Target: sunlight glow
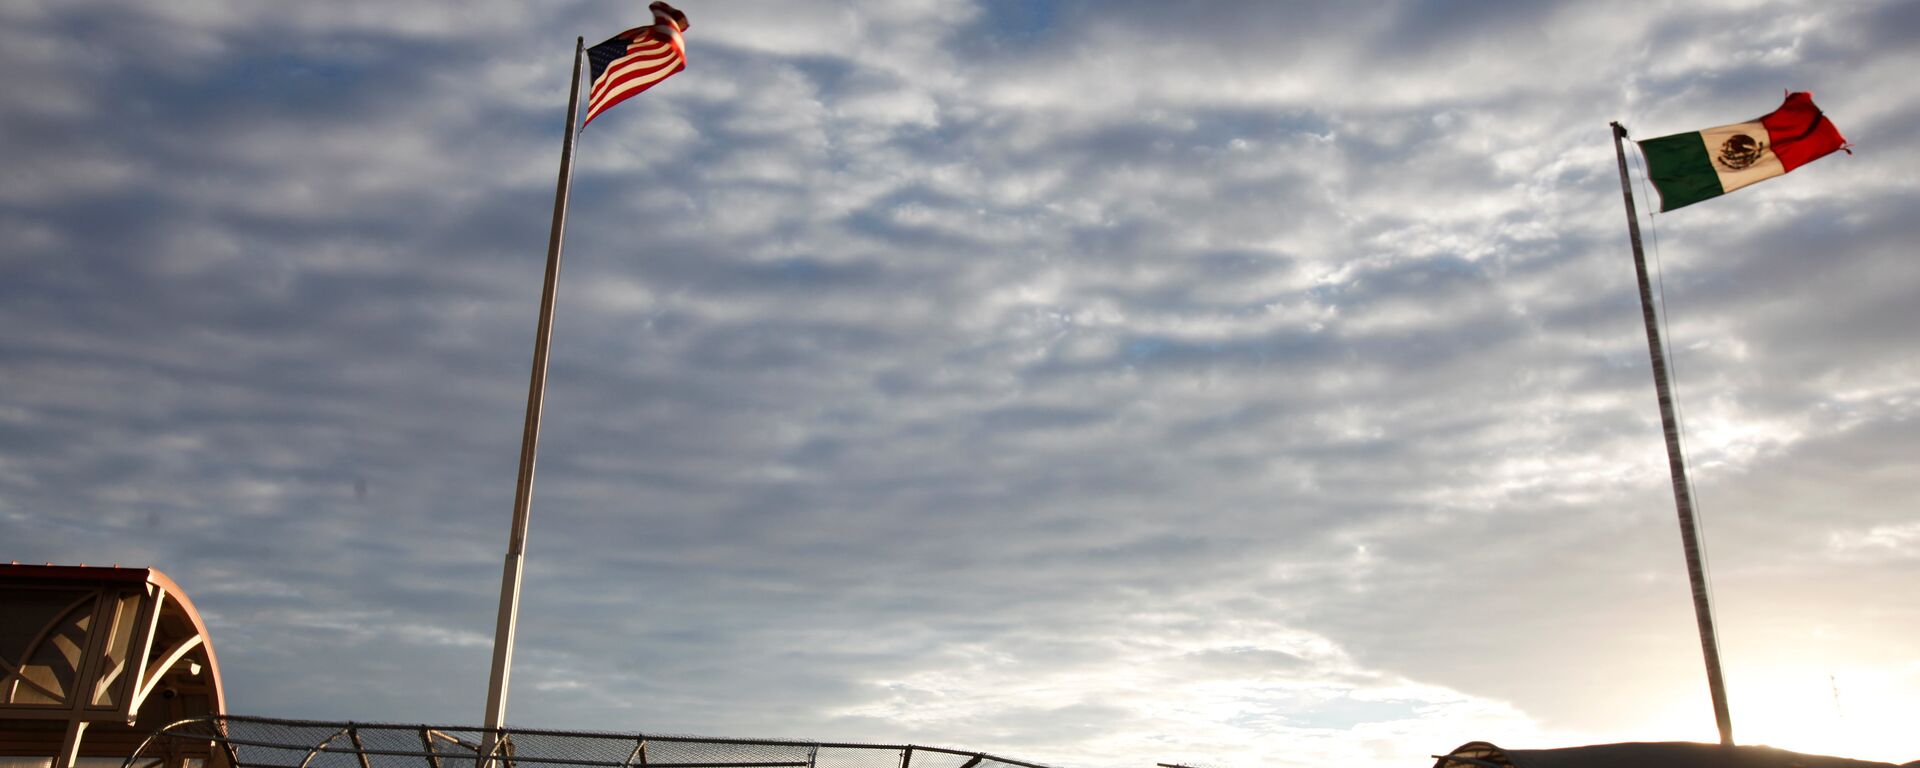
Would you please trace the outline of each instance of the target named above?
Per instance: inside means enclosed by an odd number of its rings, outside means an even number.
[[[1810,665],[1728,669],[1730,707],[1736,742],[1742,745],[1762,745],[1798,752],[1900,764],[1920,757],[1920,738],[1911,726],[1915,703],[1910,693],[1914,679],[1920,676],[1920,664],[1901,669],[1858,667],[1829,671]],[[1671,703],[1639,729],[1640,734],[1658,734],[1651,738],[1712,741],[1711,722],[1705,718],[1705,691],[1697,697]],[[1709,731],[1697,734],[1692,727],[1704,722]]]

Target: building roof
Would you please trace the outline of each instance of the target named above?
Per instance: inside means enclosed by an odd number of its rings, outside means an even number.
[[[1763,746],[1731,746],[1686,742],[1636,742],[1549,749],[1510,750],[1485,742],[1476,741],[1461,746],[1444,756],[1438,756],[1434,768],[1893,768],[1893,764],[1800,753]],[[1904,764],[1909,768],[1920,766],[1918,762]]]

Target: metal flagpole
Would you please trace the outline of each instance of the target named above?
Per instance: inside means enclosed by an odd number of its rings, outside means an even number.
[[[524,552],[549,357],[548,353],[554,312],[577,129],[584,38],[577,38],[568,106],[567,125],[559,170],[526,410],[511,532],[505,557],[485,721],[486,734],[480,754],[482,765],[491,758],[505,714],[520,591],[524,566]]]
[[[1656,390],[1693,601],[1704,657],[1714,712],[1722,745],[1733,746],[1732,728],[1705,579],[1692,500],[1680,447],[1667,365],[1657,325],[1651,290],[1623,146],[1627,131],[1619,122],[1611,122],[1644,320],[1655,379]]]

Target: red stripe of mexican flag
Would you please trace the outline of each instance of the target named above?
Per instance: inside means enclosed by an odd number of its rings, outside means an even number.
[[[1662,212],[1674,210],[1785,173],[1825,155],[1848,147],[1845,139],[1814,103],[1810,92],[1792,92],[1779,109],[1753,121],[1661,137],[1638,142],[1647,161],[1649,177],[1660,194]]]

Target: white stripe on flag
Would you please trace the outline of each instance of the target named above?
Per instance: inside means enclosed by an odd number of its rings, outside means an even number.
[[[594,89],[593,98],[598,99],[621,78],[657,66],[672,67],[678,60],[677,53],[670,50],[664,55],[652,58],[644,58],[629,57],[617,60],[609,65]]]
[[[595,101],[598,105],[589,110],[588,121],[619,99],[622,95],[632,91],[645,88],[677,71],[674,67],[668,66],[641,77],[637,77],[622,84]]]

